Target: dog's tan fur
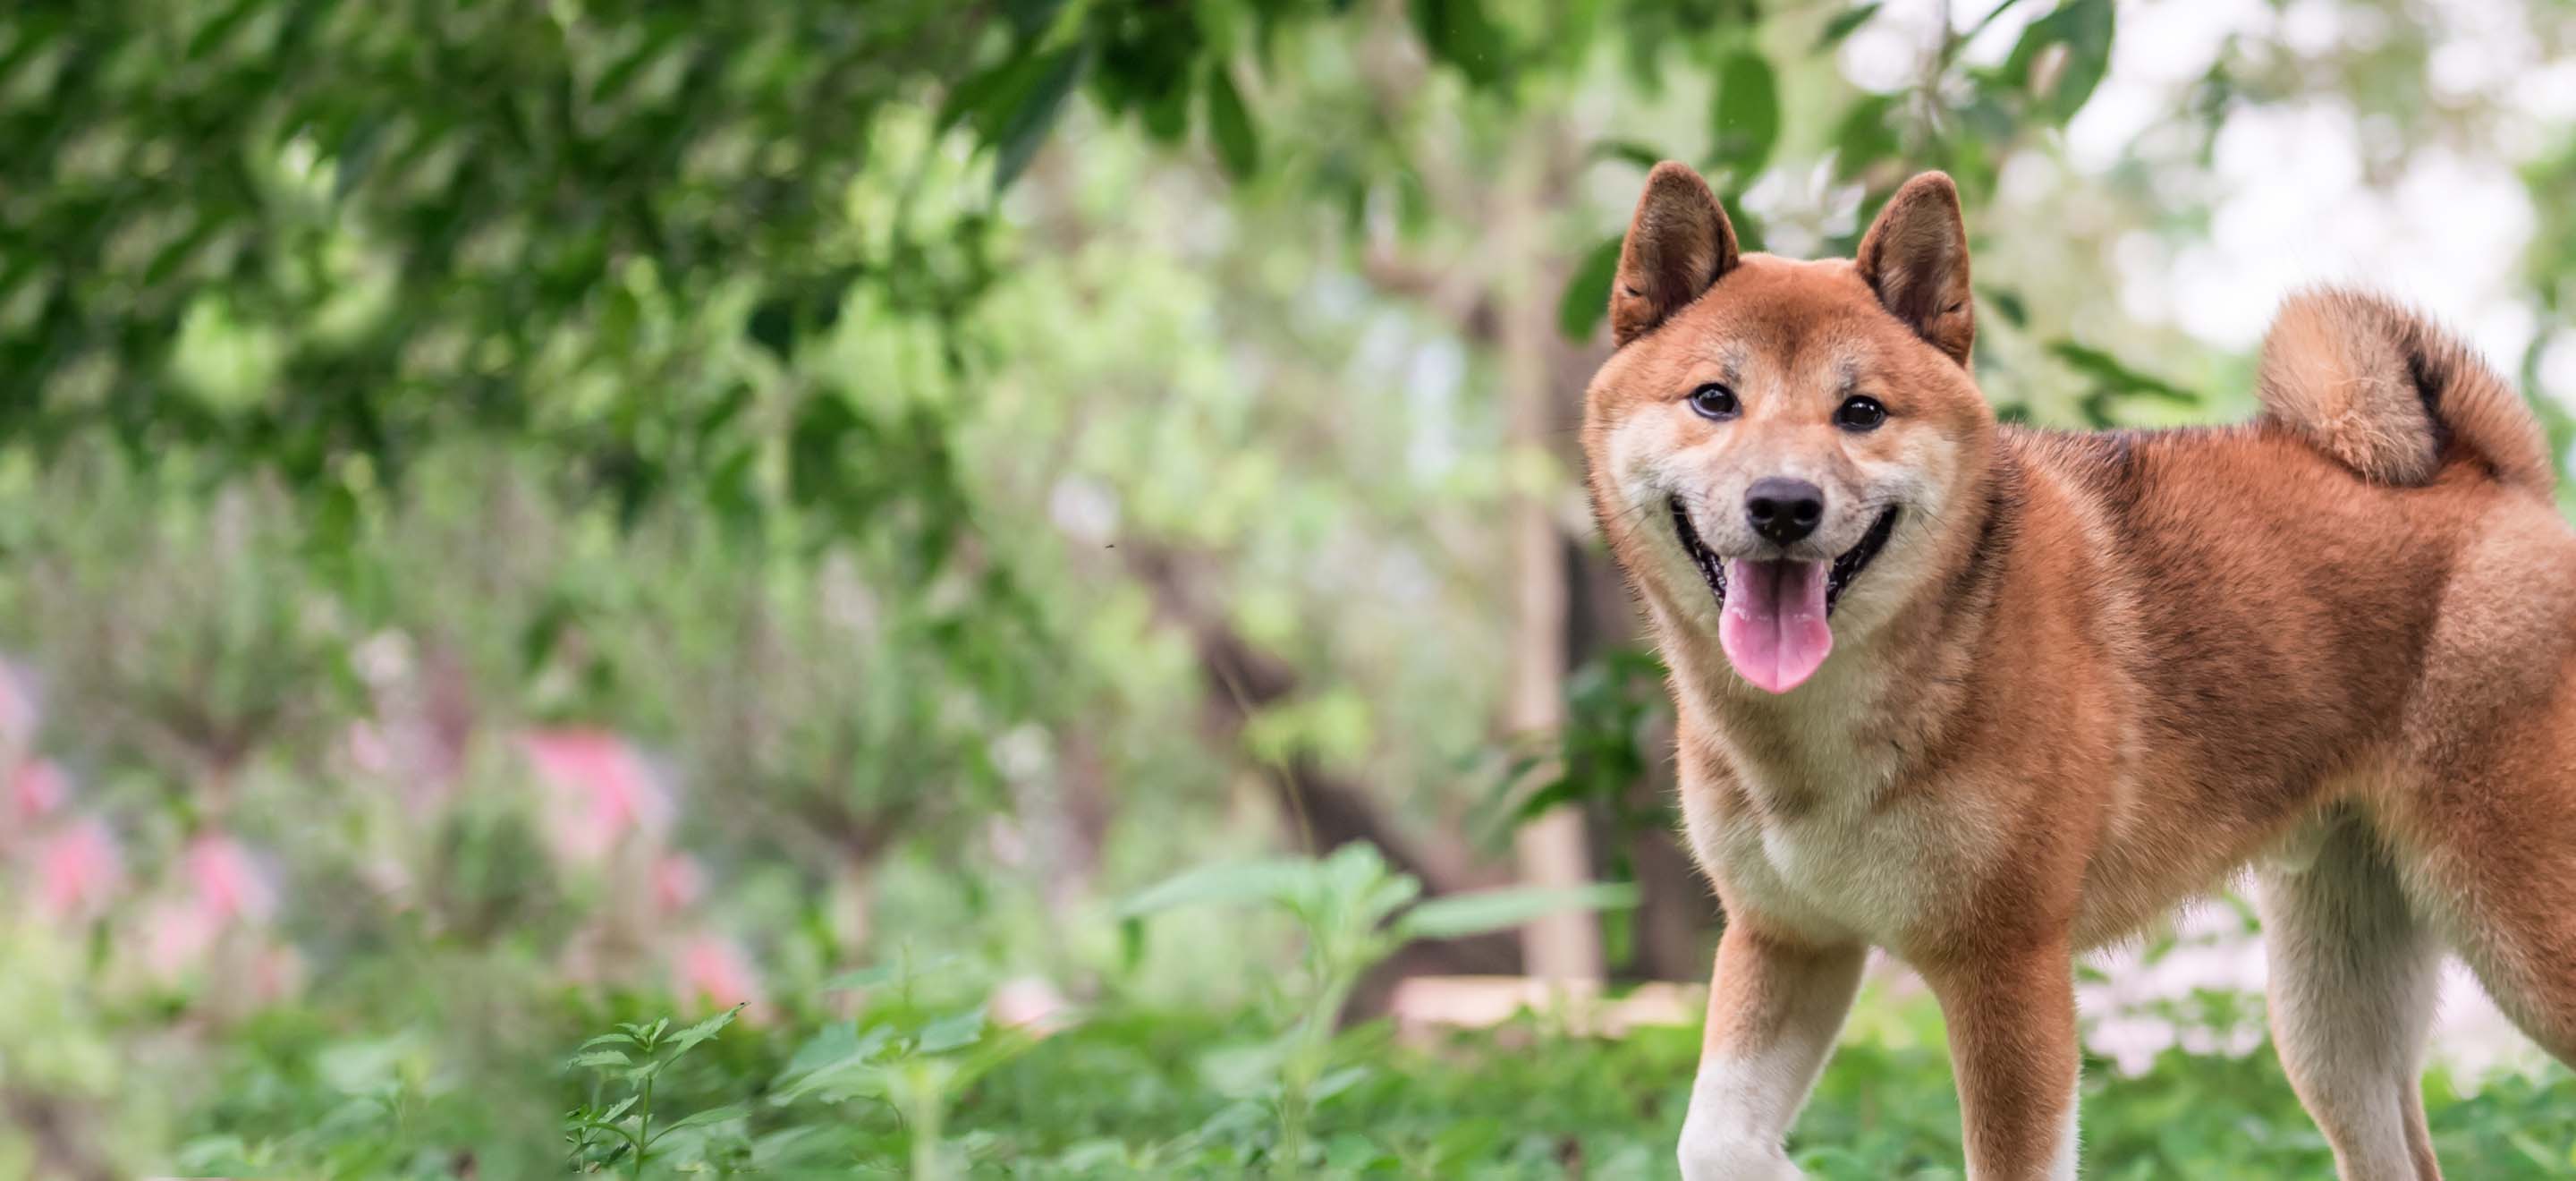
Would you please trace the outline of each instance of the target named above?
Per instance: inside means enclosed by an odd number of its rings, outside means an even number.
[[[2384,301],[2330,290],[2293,298],[2265,346],[2256,422],[2206,430],[2069,434],[1999,427],[1966,367],[1974,332],[1966,240],[1948,178],[1919,176],[1890,200],[1852,260],[1801,262],[1742,252],[1706,184],[1685,165],[1654,171],[1631,228],[1611,306],[1618,349],[1589,387],[1584,439],[1600,524],[1645,602],[1671,673],[1687,833],[1729,916],[1681,1157],[1689,1177],[1793,1176],[1781,1141],[1828,1053],[1869,946],[1914,964],[1935,991],[1950,1026],[1973,1178],[2071,1177],[2078,1059],[2070,957],[2127,934],[2248,863],[2260,863],[2274,1028],[2288,1072],[2350,1178],[2437,1177],[2416,1085],[2439,948],[2456,948],[2522,1028],[2562,1060],[2576,1053],[2576,544],[2552,507],[2550,458],[2533,417],[2507,385],[2447,334]],[[1726,557],[1764,544],[1736,523],[1748,481],[1786,470],[1824,490],[1821,553],[1849,550],[1884,504],[1901,506],[1892,536],[1834,607],[1832,653],[1806,682],[1774,696],[1737,675],[1717,640],[1718,605],[1676,536],[1672,504]],[[1711,422],[1685,401],[1695,387],[1720,380],[1741,398],[1740,416]],[[1840,430],[1829,417],[1856,390],[1886,405],[1878,430]]]

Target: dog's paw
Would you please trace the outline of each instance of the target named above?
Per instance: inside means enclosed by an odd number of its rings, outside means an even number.
[[[1683,1181],[1800,1181],[1806,1175],[1788,1160],[1779,1145],[1712,1134],[1694,1135],[1694,1129],[1686,1127],[1676,1153]]]

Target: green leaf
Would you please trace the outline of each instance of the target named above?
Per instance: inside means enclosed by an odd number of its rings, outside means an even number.
[[[1618,159],[1649,170],[1668,156],[1643,142],[1628,140],[1606,140],[1595,142],[1589,153],[1594,159]]]
[[[1150,136],[1159,142],[1167,145],[1176,143],[1188,132],[1190,88],[1175,84],[1146,100],[1140,108],[1140,122]]]
[[[2114,34],[2115,16],[2112,0],[2071,0],[2028,26],[1998,73],[2003,80],[2027,93],[2037,110],[2059,125],[2067,122],[2080,110],[2107,72]]]
[[[1621,883],[1598,883],[1575,888],[1517,887],[1443,896],[1427,901],[1404,914],[1396,923],[1398,933],[1408,938],[1451,938],[1513,927],[1543,915],[1570,910],[1620,909],[1637,904],[1637,887]]]
[[[825,980],[819,987],[824,991],[855,991],[873,988],[895,980],[901,967],[895,963],[884,963],[854,970],[836,975]]]
[[[1883,4],[1872,2],[1855,6],[1838,14],[1826,23],[1814,48],[1818,52],[1833,48],[1877,14]]]
[[[1301,859],[1277,858],[1212,864],[1189,870],[1130,896],[1116,908],[1117,918],[1136,917],[1181,907],[1261,901],[1284,902],[1291,898],[1298,887],[1314,878],[1314,864]]]
[[[2088,347],[2071,340],[2061,339],[2050,343],[2046,348],[2050,354],[2113,393],[2149,396],[2184,405],[2195,405],[2200,399],[2197,393],[2127,365],[2108,353]]]
[[[1735,232],[1740,247],[1744,252],[1764,251],[1764,223],[1741,206],[1737,192],[1732,188],[1720,195],[1720,202]]]
[[[619,1044],[630,1045],[635,1044],[635,1039],[632,1035],[620,1032],[598,1035],[586,1041],[576,1048],[577,1052],[591,1049],[597,1046]]]
[[[623,1117],[640,1096],[626,1096],[621,1103],[605,1111],[593,1111],[585,1106],[579,1106],[571,1111],[564,1111],[564,1127],[618,1127],[618,1117]]]
[[[1417,32],[1433,58],[1458,70],[1476,88],[1498,87],[1508,76],[1510,51],[1501,28],[1490,18],[1480,0],[1412,0],[1409,6]]]
[[[1507,821],[1515,827],[1566,804],[1585,802],[1588,795],[1586,783],[1573,778],[1560,776],[1532,791],[1506,814]]]
[[[918,980],[927,978],[960,961],[960,956],[950,954],[935,956],[922,961],[904,958],[852,970],[826,979],[819,987],[825,991],[855,991],[873,988],[906,979]]]
[[[559,594],[548,597],[526,626],[520,639],[521,673],[532,674],[539,670],[552,653],[565,630],[578,619],[576,606]]]
[[[2027,309],[2023,300],[2017,292],[2008,288],[1990,287],[1982,293],[1984,297],[2008,323],[2017,328],[2027,326]]]
[[[861,1043],[854,1024],[850,1022],[837,1022],[825,1027],[807,1040],[793,1055],[782,1073],[782,1078],[803,1075],[826,1066],[835,1065],[860,1055]],[[881,1035],[876,1043],[881,1046],[885,1040]]]
[[[794,300],[782,296],[763,301],[748,313],[745,325],[745,335],[765,347],[783,363],[792,359],[797,327]]]
[[[1354,1065],[1337,1070],[1319,1077],[1308,1091],[1306,1098],[1309,1103],[1318,1106],[1365,1080],[1373,1073],[1370,1067],[1363,1065]]]
[[[1568,338],[1579,341],[1588,339],[1606,315],[1624,240],[1624,235],[1613,235],[1586,252],[1570,274],[1560,299],[1558,318],[1560,329]]]
[[[726,1122],[747,1117],[749,1110],[747,1104],[733,1103],[693,1113],[660,1128],[654,1133],[654,1139],[658,1140],[663,1136],[686,1128],[699,1127]]]
[[[2198,394],[2149,374],[2131,368],[2109,354],[2065,339],[2049,343],[2047,352],[2091,380],[2094,388],[2078,400],[2077,411],[2085,423],[2096,429],[2108,429],[2122,424],[2115,404],[2119,399],[2136,396],[2149,397],[2185,407],[2199,404]]]
[[[934,1021],[922,1027],[915,1040],[914,1051],[921,1054],[937,1054],[972,1044],[982,1037],[985,1027],[985,1010],[981,1005]]]
[[[1210,133],[1227,172],[1238,181],[1247,180],[1257,172],[1259,163],[1258,134],[1225,63],[1215,62],[1209,68],[1205,86],[1206,112]]]
[[[892,1041],[892,1028],[881,1024],[860,1035],[851,1023],[840,1023],[827,1027],[800,1047],[777,1079],[778,1092],[772,1096],[772,1102],[783,1106],[808,1093],[833,1084],[874,1063]]]
[[[1896,154],[1899,145],[1895,123],[1896,107],[1894,97],[1885,95],[1869,95],[1859,99],[1845,113],[1833,137],[1836,152],[1835,175],[1844,181],[1856,178],[1876,163]]]
[[[631,1095],[606,1111],[586,1117],[582,1122],[587,1126],[606,1127],[613,1126],[623,1115],[637,1104],[641,1096]]]
[[[1375,844],[1355,840],[1339,847],[1324,861],[1318,883],[1323,887],[1300,900],[1299,912],[1311,922],[1328,915],[1364,929],[1375,930],[1385,919],[1421,895],[1421,883],[1411,875],[1391,871]]]
[[[1123,969],[1131,973],[1141,965],[1146,948],[1146,928],[1141,918],[1134,916],[1124,916],[1117,920],[1119,943],[1119,961]]]
[[[684,1054],[696,1046],[713,1038],[739,1015],[745,1005],[738,1004],[730,1008],[678,1032],[668,1041],[674,1057]]]
[[[938,130],[947,131],[964,122],[973,121],[985,138],[990,139],[998,126],[999,102],[1025,82],[1023,75],[1036,59],[1012,55],[949,86],[936,115],[935,122]]]
[[[995,192],[1006,189],[1025,169],[1060,116],[1065,101],[1077,85],[1090,59],[1087,45],[1056,50],[1025,92],[1020,95],[995,139],[997,150],[994,177]]]
[[[566,1061],[566,1069],[587,1068],[625,1067],[632,1064],[632,1060],[625,1052],[614,1050],[596,1050],[575,1055]]]
[[[1729,170],[1738,188],[1747,183],[1765,166],[1776,144],[1781,124],[1775,76],[1768,61],[1756,52],[1745,50],[1733,54],[1722,68],[1721,80],[1712,114],[1715,143],[1713,158]]]
[[[1325,1165],[1328,1172],[1337,1175],[1357,1175],[1388,1157],[1368,1136],[1352,1131],[1344,1131],[1334,1135],[1325,1145]]]

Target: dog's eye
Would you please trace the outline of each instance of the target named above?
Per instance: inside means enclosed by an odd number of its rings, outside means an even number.
[[[1861,432],[1875,429],[1885,421],[1887,413],[1884,407],[1874,399],[1866,396],[1854,396],[1845,400],[1835,411],[1834,420],[1836,425],[1848,431]]]
[[[1688,399],[1692,409],[1704,417],[1714,420],[1724,420],[1733,418],[1739,413],[1740,407],[1734,392],[1725,385],[1717,383],[1706,383],[1693,390]]]

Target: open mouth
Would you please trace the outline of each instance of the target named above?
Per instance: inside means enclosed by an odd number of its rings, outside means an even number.
[[[1783,694],[1809,678],[1831,650],[1832,638],[1827,619],[1840,596],[1878,554],[1890,537],[1899,512],[1895,505],[1884,509],[1857,544],[1828,562],[1793,559],[1721,559],[1698,535],[1678,497],[1669,504],[1680,542],[1706,582],[1721,609],[1720,642],[1739,673],[1766,691]]]

